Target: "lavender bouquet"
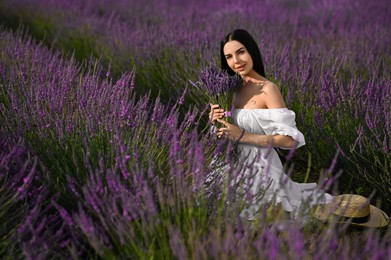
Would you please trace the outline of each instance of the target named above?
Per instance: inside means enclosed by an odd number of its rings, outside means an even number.
[[[199,81],[195,82],[190,81],[192,85],[196,87],[198,93],[197,94],[202,96],[204,99],[209,100],[210,103],[215,104],[219,104],[225,111],[225,120],[231,122],[231,112],[233,108],[232,103],[235,91],[240,87],[242,83],[242,79],[239,75],[235,74],[233,77],[226,72],[212,65],[209,66],[201,70],[199,74]]]

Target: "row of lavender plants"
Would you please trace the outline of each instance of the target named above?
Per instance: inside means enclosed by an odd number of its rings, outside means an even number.
[[[188,80],[196,80],[198,69],[212,61],[218,52],[218,40],[232,27],[247,27],[260,42],[269,77],[280,84],[289,106],[297,112],[299,126],[307,136],[307,148],[297,153],[296,169],[312,163],[314,176],[333,158],[337,146],[342,150],[344,172],[364,179],[383,196],[383,203],[389,199],[390,94],[390,49],[385,20],[388,9],[381,1],[366,5],[370,23],[366,24],[353,15],[360,11],[363,3],[359,2],[349,10],[344,9],[350,2],[321,2],[291,5],[284,1],[266,1],[260,6],[216,2],[207,4],[201,9],[197,3],[184,4],[151,1],[149,10],[141,8],[140,3],[121,1],[92,3],[88,1],[25,1],[20,4],[4,1],[1,6],[5,16],[24,22],[36,39],[45,39],[43,44],[35,44],[31,38],[2,29],[0,40],[1,58],[0,64],[1,136],[1,191],[0,221],[5,223],[0,231],[1,255],[9,257],[55,258],[60,257],[89,258],[125,256],[147,258],[154,256],[185,258],[228,257],[285,257],[301,258],[306,255],[319,258],[334,256],[381,258],[389,252],[389,234],[381,236],[372,230],[353,238],[345,235],[346,227],[311,225],[305,228],[269,226],[268,217],[262,218],[256,229],[240,221],[235,207],[226,206],[230,195],[223,190],[221,184],[204,184],[211,156],[216,152],[216,144],[198,131],[204,127],[202,120],[206,100],[197,100],[191,95],[183,95],[183,90],[191,91]],[[78,62],[91,54],[101,57],[100,61],[90,59]],[[74,56],[66,55],[56,50],[75,51]],[[246,12],[254,12],[254,20],[248,20]],[[351,246],[360,242],[363,250]],[[259,24],[269,29],[260,32]],[[297,15],[307,9],[303,18]]]
[[[1,256],[8,259],[87,258],[202,258],[287,258],[300,259],[304,257],[319,258],[338,257],[355,258],[366,257],[380,259],[390,253],[391,234],[374,230],[361,231],[359,237],[344,226],[332,223],[328,226],[311,219],[304,225],[300,221],[286,222],[283,214],[265,208],[258,221],[251,223],[244,222],[238,215],[244,199],[238,196],[236,185],[226,185],[217,175],[213,181],[207,180],[211,158],[220,153],[227,163],[231,162],[230,144],[218,142],[207,135],[199,134],[197,124],[204,111],[189,109],[181,122],[179,112],[184,98],[173,105],[166,105],[145,95],[135,98],[134,72],[126,73],[115,82],[109,77],[99,77],[101,68],[97,60],[85,68],[72,58],[38,44],[21,32],[13,33],[3,30],[0,37],[1,105],[1,123],[0,183]],[[230,176],[235,176],[235,170],[230,170]],[[363,247],[355,247],[358,242]]]
[[[198,70],[212,63],[218,63],[217,58],[219,41],[228,31],[239,27],[249,29],[259,43],[266,67],[267,76],[280,85],[289,107],[297,113],[299,126],[307,138],[307,146],[297,153],[297,179],[303,181],[303,173],[311,165],[313,179],[317,179],[316,171],[327,166],[338,149],[340,155],[339,166],[344,172],[340,179],[340,191],[353,192],[369,195],[375,188],[386,208],[391,208],[390,193],[390,122],[390,31],[389,26],[391,9],[386,0],[370,1],[283,1],[188,1],[184,4],[180,1],[81,1],[24,0],[20,1],[3,1],[1,9],[4,24],[15,29],[21,25],[27,27],[31,35],[51,46],[74,54],[75,58],[80,61],[91,56],[99,58],[104,67],[103,74],[109,74],[115,79],[119,79],[124,71],[136,71],[137,93],[150,93],[154,99],[159,95],[164,104],[179,99],[184,91],[191,91],[189,80],[196,81]],[[184,107],[188,108],[195,104],[202,110],[208,101],[188,94],[185,99]]]

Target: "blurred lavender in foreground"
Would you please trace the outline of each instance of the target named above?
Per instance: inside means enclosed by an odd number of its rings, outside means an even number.
[[[2,6],[13,5],[5,14],[17,16],[36,33],[44,35],[47,45],[74,51],[77,58],[70,58],[17,33],[2,32],[0,36],[0,169],[1,183],[0,214],[2,225],[0,236],[0,257],[18,259],[77,259],[118,258],[149,259],[154,257],[200,259],[216,258],[239,259],[248,258],[383,259],[391,254],[391,235],[389,230],[369,230],[351,231],[334,223],[326,226],[309,219],[303,228],[301,223],[281,222],[265,213],[256,223],[243,222],[237,215],[229,197],[236,197],[235,189],[217,181],[208,186],[203,181],[214,153],[214,143],[197,133],[198,111],[180,111],[188,101],[179,100],[176,107],[164,105],[173,92],[183,94],[183,82],[195,77],[194,71],[217,53],[216,44],[231,25],[240,25],[253,32],[262,49],[270,78],[278,82],[287,98],[287,105],[293,108],[309,142],[304,151],[312,153],[313,167],[307,171],[314,175],[333,158],[336,141],[343,149],[343,154],[359,166],[344,170],[370,179],[369,184],[359,177],[362,186],[377,187],[389,200],[390,130],[390,36],[388,0],[370,1],[288,1],[236,2],[227,0],[209,1],[153,1],[145,8],[145,1],[100,1],[6,0]],[[103,61],[110,61],[113,78],[95,61],[81,66],[78,58],[89,56],[91,51],[100,55]],[[153,95],[135,95],[133,66],[137,66],[138,90],[167,93],[155,100]],[[191,101],[209,103],[209,95],[204,99],[199,92]],[[25,142],[18,145],[19,136],[25,136]]]

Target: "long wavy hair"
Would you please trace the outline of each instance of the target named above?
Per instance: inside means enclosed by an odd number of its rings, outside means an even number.
[[[262,76],[266,78],[264,70],[264,66],[259,48],[255,40],[246,30],[242,29],[235,29],[235,30],[226,35],[221,42],[220,50],[221,60],[221,69],[226,70],[228,74],[233,75],[236,73],[229,67],[223,50],[226,43],[235,40],[243,44],[249,53],[253,61],[253,69]]]

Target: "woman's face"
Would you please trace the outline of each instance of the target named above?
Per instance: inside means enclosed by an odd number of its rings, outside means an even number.
[[[247,50],[244,45],[237,41],[233,40],[226,43],[223,49],[224,54],[228,65],[233,71],[241,75],[241,76],[245,76],[249,74],[253,69],[253,62],[252,58],[250,54]]]

